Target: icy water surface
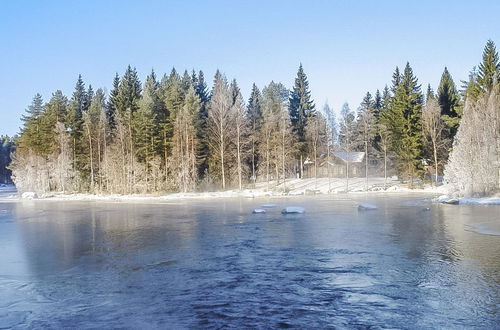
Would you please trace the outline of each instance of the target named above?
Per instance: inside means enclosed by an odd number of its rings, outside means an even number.
[[[278,199],[188,201],[165,204],[142,204],[30,201],[0,203],[0,328],[276,328],[285,327],[308,328],[499,328],[500,317],[500,236],[494,234],[500,220],[500,206],[432,205],[429,196],[352,196]],[[281,215],[280,210],[287,205],[303,206],[307,213],[294,215]],[[378,210],[358,211],[357,202],[365,202],[378,206]],[[264,204],[267,214],[251,214]]]

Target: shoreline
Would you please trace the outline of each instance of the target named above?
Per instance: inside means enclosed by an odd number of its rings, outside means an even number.
[[[476,198],[467,197],[455,198],[448,192],[446,186],[433,187],[429,185],[414,189],[410,189],[404,184],[394,178],[388,179],[388,187],[384,189],[384,178],[377,177],[368,179],[368,189],[367,191],[365,178],[351,178],[349,182],[350,192],[345,193],[345,179],[333,178],[304,179],[289,179],[286,183],[286,193],[281,185],[273,184],[273,188],[268,190],[267,183],[258,183],[255,188],[241,190],[236,189],[221,191],[156,194],[101,194],[79,193],[50,193],[38,195],[30,192],[19,195],[13,186],[2,187],[0,191],[5,193],[12,192],[9,196],[1,198],[2,201],[24,201],[28,200],[47,201],[82,201],[127,203],[125,202],[142,203],[153,203],[198,200],[273,198],[279,199],[284,198],[323,196],[339,197],[346,196],[358,197],[364,195],[370,196],[412,194],[425,194],[433,196],[433,202],[448,204],[455,199],[456,204],[469,205],[500,205],[500,196],[495,196]]]

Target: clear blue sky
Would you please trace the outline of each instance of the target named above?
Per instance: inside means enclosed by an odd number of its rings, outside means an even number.
[[[482,50],[488,38],[500,44],[500,1],[194,1],[1,1],[0,10],[0,134],[15,134],[21,125],[19,118],[35,93],[40,92],[46,102],[57,88],[70,97],[79,72],[94,87],[110,87],[115,72],[122,74],[128,64],[136,66],[142,80],[153,67],[159,75],[170,71],[174,65],[179,72],[185,69],[202,69],[210,83],[217,67],[230,79],[237,78],[246,99],[253,81],[261,88],[273,79],[292,87],[299,63],[303,63],[316,105],[321,108],[326,100],[338,111],[345,101],[355,110],[366,92],[381,89],[389,82],[395,66],[403,66],[409,61],[423,88],[429,83],[435,88],[445,65],[457,83],[466,78],[471,68],[480,62]]]

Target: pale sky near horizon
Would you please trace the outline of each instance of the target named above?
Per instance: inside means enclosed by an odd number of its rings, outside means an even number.
[[[70,98],[79,73],[95,88],[102,87],[110,89],[115,72],[122,74],[128,64],[136,67],[142,81],[153,67],[159,76],[171,71],[173,65],[181,73],[186,69],[203,70],[210,86],[217,67],[229,78],[236,78],[246,100],[253,82],[261,88],[273,80],[292,88],[299,63],[303,64],[317,108],[321,109],[326,100],[338,112],[345,101],[355,110],[367,91],[374,92],[390,83],[395,66],[403,67],[409,61],[424,90],[429,82],[436,90],[443,68],[447,66],[457,85],[468,76],[468,72],[481,61],[482,50],[488,38],[500,44],[500,1],[236,1],[5,1],[0,3],[0,116],[0,134],[16,134],[21,126],[20,117],[38,91],[47,102],[55,90],[60,89]]]

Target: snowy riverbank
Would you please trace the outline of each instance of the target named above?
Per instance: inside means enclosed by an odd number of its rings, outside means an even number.
[[[174,193],[161,195],[145,194],[126,195],[114,194],[84,194],[80,193],[74,194],[51,193],[38,195],[33,193],[25,193],[22,195],[23,199],[40,199],[58,201],[118,201],[124,202],[129,201],[140,202],[169,201],[187,199],[239,198],[280,197],[310,195],[339,194],[344,194],[346,186],[345,179],[335,178],[330,179],[326,178],[319,178],[317,179],[293,179],[287,180],[285,184],[276,185],[273,181],[268,186],[267,182],[258,183],[255,188],[251,188],[240,190],[235,189],[223,191],[184,193]],[[353,178],[349,180],[349,194],[412,193],[428,193],[441,194],[445,193],[442,186],[437,188],[428,186],[418,189],[410,189],[404,184],[393,178],[387,180],[387,185],[384,184],[384,178],[370,178],[367,183],[364,178]],[[16,198],[14,195],[10,198]]]
[[[465,197],[457,198],[447,195],[443,195],[436,198],[435,201],[440,203],[447,204],[453,204],[474,205],[500,205],[500,196],[486,197]]]

